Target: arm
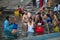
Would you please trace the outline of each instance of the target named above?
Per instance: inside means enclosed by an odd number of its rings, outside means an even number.
[[[24,21],[24,14],[22,18],[22,24]]]
[[[59,22],[56,16],[55,15],[55,19],[58,25]]]
[[[27,31],[28,27],[28,23],[26,23],[24,30]]]
[[[6,20],[4,23],[4,28],[5,30],[9,30],[8,26],[9,28],[9,24]]]
[[[48,23],[46,23],[47,31],[48,29],[48,35],[50,33],[49,30]]]

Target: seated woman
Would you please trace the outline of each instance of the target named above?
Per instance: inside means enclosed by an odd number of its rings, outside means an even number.
[[[38,19],[35,25],[35,31],[37,35],[44,34],[44,27],[43,26],[44,24],[41,16],[37,18],[39,18],[39,21]]]
[[[12,17],[10,22],[12,23],[9,25],[9,28],[10,34],[8,35],[16,38],[18,36],[16,35],[17,33],[18,24],[15,22],[17,22],[15,17]]]
[[[35,31],[37,35],[41,35],[44,34],[44,29],[41,23],[38,23],[35,27]]]
[[[9,16],[7,16],[4,22],[4,36],[7,36],[8,37],[9,32],[9,28],[10,20],[11,20]]]
[[[14,18],[14,23],[12,33],[15,34],[17,33],[17,30],[18,26],[16,18]]]

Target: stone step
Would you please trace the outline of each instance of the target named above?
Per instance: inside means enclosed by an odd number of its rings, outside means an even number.
[[[1,2],[0,0],[0,5],[7,6],[8,6],[9,9],[11,9],[15,7],[16,9],[16,5],[17,6],[22,4],[22,7],[24,5],[28,5],[26,4],[30,3],[31,0],[24,0],[21,4],[20,0],[2,0]]]

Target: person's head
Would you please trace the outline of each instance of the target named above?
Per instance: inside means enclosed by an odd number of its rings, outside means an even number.
[[[40,15],[39,20],[42,21],[42,17]]]
[[[30,16],[29,21],[30,22],[32,22],[32,18]]]
[[[54,11],[51,15],[50,13],[50,16],[53,20],[54,18]]]
[[[18,4],[18,9],[20,7]]]
[[[10,20],[11,18],[10,23],[16,23],[17,21],[15,17],[16,16],[10,15]]]
[[[52,15],[54,14],[53,11],[50,10],[49,14]]]
[[[43,8],[40,8],[40,13],[44,12],[43,11]]]
[[[49,13],[52,14],[52,10],[49,10]]]
[[[37,15],[41,15],[40,11],[39,13],[38,11]]]
[[[47,17],[46,13],[44,16],[44,19],[48,18]]]
[[[50,17],[50,15],[48,14],[45,15],[48,17]]]
[[[12,16],[10,16],[10,20],[11,18],[10,23],[14,23],[14,17]]]
[[[44,12],[46,8],[44,6],[43,10]]]
[[[60,5],[60,2],[59,3]]]
[[[32,15],[32,20],[36,19],[35,18],[35,15]]]
[[[29,13],[25,12],[25,16],[26,15]]]
[[[58,7],[58,4],[56,4],[56,7]]]
[[[7,15],[6,20],[10,21],[10,17],[8,16]]]
[[[14,23],[17,23],[17,19],[18,18],[14,17]]]
[[[38,20],[39,20],[39,16],[40,15],[36,14],[35,19]]]

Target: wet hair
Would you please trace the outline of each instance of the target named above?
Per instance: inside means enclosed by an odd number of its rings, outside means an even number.
[[[50,17],[50,15],[48,14],[45,15],[48,17]]]
[[[32,17],[28,18],[32,20]]]
[[[19,4],[18,7],[20,7]]]
[[[45,10],[45,7],[42,9]]]
[[[9,18],[11,17],[7,16],[6,18],[9,22]]]
[[[56,4],[56,8],[58,5],[59,4]]]
[[[60,5],[60,2],[59,3]]]
[[[42,20],[42,18],[43,17],[39,16],[39,20]]]
[[[42,13],[39,12],[36,14],[40,15]]]

